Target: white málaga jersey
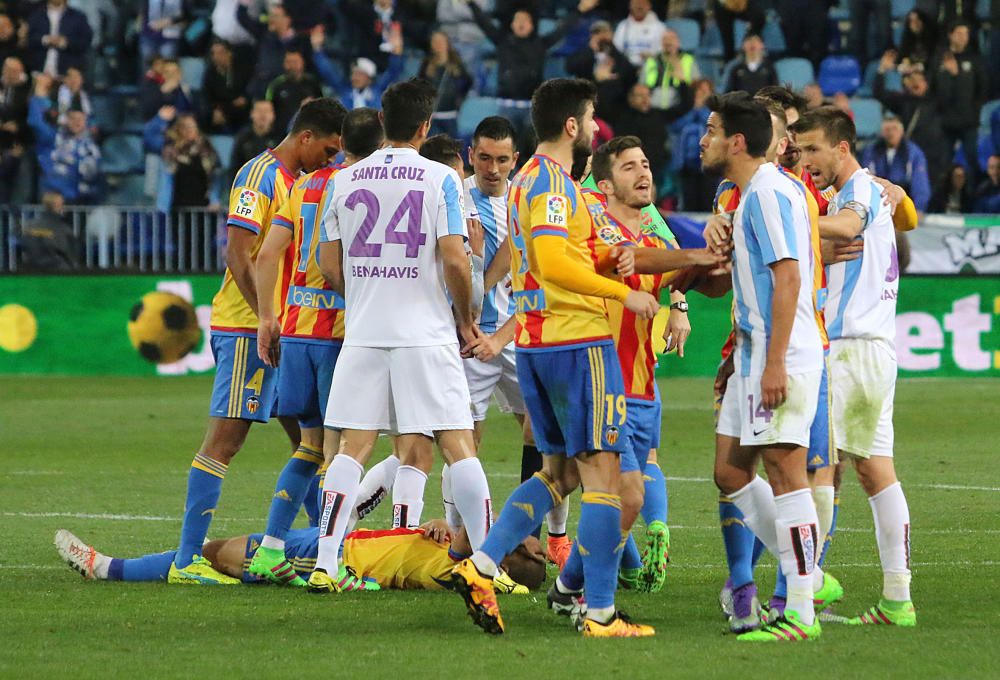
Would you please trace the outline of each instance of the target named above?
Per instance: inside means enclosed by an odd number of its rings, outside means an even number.
[[[863,249],[861,257],[852,261],[834,264],[827,268],[828,296],[825,309],[827,330],[831,341],[842,338],[862,338],[883,339],[894,347],[896,302],[899,283],[899,271],[894,228],[890,211],[882,202],[881,190],[865,169],[858,169],[830,202],[828,214],[832,215],[848,207],[865,215],[861,236]]]
[[[734,217],[734,256],[733,277],[736,329],[735,368],[742,376],[760,376],[764,371],[768,343],[772,330],[772,314],[771,305],[774,289],[773,275],[769,265],[784,259],[797,259],[801,281],[794,320],[785,361],[787,373],[794,374],[823,369],[823,350],[813,302],[813,263],[810,220],[803,187],[787,177],[773,164],[765,163],[756,171],[742,196]]]
[[[507,195],[496,197],[488,196],[478,189],[473,175],[464,181],[466,207],[471,218],[478,219],[482,225],[485,238],[484,268],[488,269],[494,258],[499,247],[507,237]],[[486,291],[478,324],[484,332],[493,333],[514,314],[514,306],[509,291],[509,274],[491,290]]]
[[[460,181],[454,169],[424,158],[411,148],[384,148],[331,177],[321,234],[322,241],[342,241],[345,283],[345,345],[372,347],[416,347],[457,343],[456,330],[436,241],[447,235],[467,235]]]

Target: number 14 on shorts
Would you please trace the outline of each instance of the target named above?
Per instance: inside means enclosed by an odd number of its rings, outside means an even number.
[[[773,410],[763,408],[762,403],[758,400],[755,406],[755,394],[747,394],[748,405],[749,423],[752,426],[761,421],[766,425],[770,424],[773,416]]]

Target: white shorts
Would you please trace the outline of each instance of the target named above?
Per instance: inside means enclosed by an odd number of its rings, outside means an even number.
[[[443,430],[472,430],[472,422],[468,386],[463,372],[458,343],[440,346],[385,348],[343,346],[334,372],[325,422],[326,427],[341,429],[392,431],[401,434],[424,433]]]
[[[836,448],[845,453],[864,458],[872,456],[893,456],[894,433],[893,426],[893,404],[897,370],[897,363],[894,353],[885,341],[876,339],[847,338],[832,341],[830,353],[830,386],[832,397],[833,436]]]
[[[507,413],[525,414],[526,410],[518,381],[514,346],[507,346],[495,358],[488,362],[482,362],[475,358],[465,359],[463,363],[471,397],[472,413],[473,420],[478,422],[485,420],[491,397],[495,395],[500,411]]]
[[[794,444],[805,447],[809,446],[811,425],[816,413],[823,370],[788,375],[787,399],[783,405],[774,410],[766,410],[760,407],[760,376],[748,376],[732,375],[728,381],[719,416],[716,432],[721,435],[738,438],[742,446],[760,446],[778,444]]]

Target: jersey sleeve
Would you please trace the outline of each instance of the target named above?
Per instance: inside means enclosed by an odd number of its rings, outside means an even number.
[[[321,220],[319,238],[321,243],[328,242],[341,241],[341,236],[338,218],[336,213],[336,209],[334,185],[336,174],[329,179],[321,210]]]
[[[467,241],[468,235],[465,219],[464,191],[454,170],[449,169],[442,182],[438,200],[435,231],[437,239],[452,235],[461,235]]]
[[[769,265],[784,259],[798,259],[793,209],[791,201],[787,195],[770,189],[759,189],[748,196],[745,208],[745,222],[760,246],[763,262]]]
[[[260,181],[254,187],[245,182],[235,182],[230,195],[230,207],[227,222],[228,226],[244,228],[258,235],[275,197],[274,187],[276,182],[270,182],[270,191],[265,181]]]
[[[837,212],[849,210],[857,214],[861,218],[863,232],[870,225],[875,216],[872,209],[872,204],[871,197],[862,195],[858,190],[858,182],[851,180],[846,183],[842,190],[838,193],[833,201],[837,208]]]

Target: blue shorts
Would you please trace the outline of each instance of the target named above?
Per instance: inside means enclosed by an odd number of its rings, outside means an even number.
[[[657,400],[627,399],[628,420],[628,436],[630,444],[637,462],[637,469],[644,472],[650,450],[659,448],[662,408],[662,404],[657,395]]]
[[[518,350],[516,357],[518,377],[537,447],[544,454],[564,454],[571,457],[581,453],[606,451],[620,454],[627,450],[626,416],[627,412],[623,378],[613,342],[607,341],[594,345],[542,351]]]
[[[312,342],[293,339],[282,339],[278,383],[278,402],[277,415],[297,417],[300,428],[318,428],[322,426],[329,395],[333,372],[342,346],[340,342]]]
[[[831,432],[831,420],[832,416],[830,405],[831,396],[829,391],[827,359],[824,355],[824,365],[821,379],[818,403],[816,413],[810,429],[810,439],[807,457],[807,468],[809,472],[824,468],[836,463],[836,457]]]
[[[266,423],[272,414],[277,391],[277,372],[263,363],[258,357],[256,334],[211,334],[211,346],[216,365],[216,371],[210,408],[210,417],[233,418]]]
[[[306,528],[304,529],[292,529],[287,532],[285,540],[285,556],[299,575],[307,579],[314,569],[318,551],[318,528]],[[248,571],[250,563],[263,538],[263,533],[249,534],[246,542],[242,582],[247,583],[260,583],[265,582],[262,578],[255,576]]]

